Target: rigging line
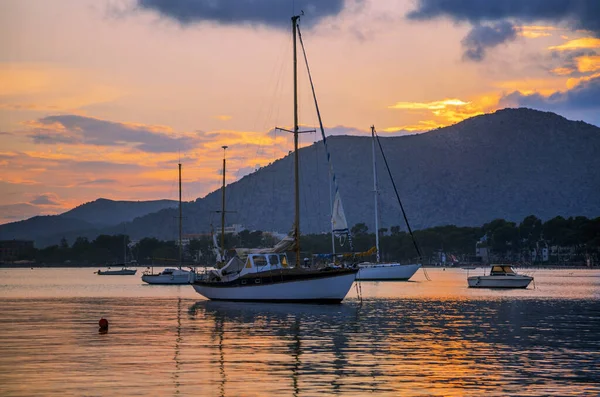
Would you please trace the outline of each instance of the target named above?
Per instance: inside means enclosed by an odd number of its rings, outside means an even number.
[[[311,75],[307,57],[301,33],[300,27],[298,25],[298,35],[304,57],[305,62],[307,70],[309,81],[311,86],[313,99],[315,104],[316,111],[320,129],[327,157],[328,163],[334,184],[334,198],[339,191],[336,177],[334,172],[330,154],[327,144],[327,141],[321,117],[315,90]],[[352,240],[349,228],[338,232],[341,234],[345,234],[348,236],[348,240],[351,251],[353,251],[353,247]]]
[[[419,260],[422,261],[422,255],[420,250],[416,241],[408,220],[402,203],[395,183],[389,166],[384,152],[378,136],[375,131],[375,137],[377,138],[377,142],[381,152],[385,164],[393,186],[394,190],[402,212],[407,228],[410,234],[415,248],[419,256]]]

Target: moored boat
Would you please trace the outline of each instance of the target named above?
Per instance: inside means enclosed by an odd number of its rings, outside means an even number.
[[[407,281],[421,268],[421,264],[417,263],[413,264],[403,264],[395,262],[385,263],[380,262],[379,234],[375,232],[376,243],[375,250],[376,258],[376,262],[364,262],[359,264],[359,271],[357,275],[357,280],[366,281]],[[373,185],[374,189],[375,226],[375,230],[379,231],[378,200],[378,187],[377,172],[375,152],[375,129],[373,125],[371,128],[372,140]]]
[[[125,267],[121,268],[123,269],[115,270],[111,270],[110,268],[107,270],[98,270],[96,273],[99,275],[135,275],[137,271],[137,269],[129,269]]]
[[[142,275],[142,281],[143,281],[149,284],[166,284],[175,285],[190,284],[190,277],[193,273],[189,271],[178,268],[165,268],[163,271],[156,274],[146,273]]]
[[[290,132],[294,133],[294,174],[295,212],[293,232],[273,248],[248,250],[233,257],[223,268],[209,272],[205,277],[192,283],[193,287],[198,293],[211,300],[247,301],[340,303],[353,285],[358,269],[354,267],[346,267],[329,266],[319,269],[301,267],[300,261],[300,211],[298,138],[299,134],[297,95],[297,57],[296,50],[298,23],[299,16],[292,16],[294,80],[294,129]],[[289,264],[285,251],[295,251],[295,264]],[[320,115],[317,109],[321,126]]]
[[[182,240],[182,209],[181,176],[181,164],[178,164],[179,186],[179,231],[178,248],[179,264],[178,268],[165,268],[162,272],[155,274],[151,270],[151,272],[146,271],[141,277],[142,281],[149,284],[170,285],[175,285],[188,284],[194,279],[194,272],[192,271],[183,270],[181,266],[182,262],[183,247]]]
[[[468,286],[471,288],[526,288],[532,282],[534,278],[530,276],[515,273],[511,265],[492,265],[489,275],[479,276],[472,276],[468,277]]]

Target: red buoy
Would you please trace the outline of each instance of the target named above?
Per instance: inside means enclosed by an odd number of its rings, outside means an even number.
[[[107,319],[101,318],[99,321],[99,325],[100,329],[108,329],[109,324]]]

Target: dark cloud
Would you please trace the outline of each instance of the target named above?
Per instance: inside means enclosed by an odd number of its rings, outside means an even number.
[[[40,205],[59,205],[61,204],[54,200],[54,198],[49,195],[45,194],[38,196],[34,199],[29,202],[29,204]]]
[[[334,16],[340,13],[344,7],[344,0],[296,0],[292,1],[276,0],[136,0],[139,8],[155,11],[164,16],[174,20],[181,24],[186,25],[203,22],[213,22],[225,25],[236,25],[240,24],[253,25],[261,25],[279,28],[286,28],[290,26],[290,17],[294,14],[299,14],[301,10],[306,14],[302,20],[304,25],[309,26],[315,25],[322,19],[329,16]]]
[[[194,146],[196,142],[191,137],[173,137],[159,131],[153,131],[147,126],[131,125],[75,115],[58,115],[39,119],[36,127],[30,137],[35,143],[48,144],[83,144],[103,146],[111,146],[130,145],[142,151],[154,153],[169,152],[175,152],[188,149]],[[58,124],[62,128],[58,130],[54,127]]]
[[[462,41],[462,44],[465,49],[463,56],[464,58],[475,61],[480,61],[484,58],[486,49],[491,48],[510,40],[515,40],[518,30],[512,23],[505,21],[500,22],[488,25],[478,25],[474,27]]]
[[[544,21],[556,25],[565,25],[572,29],[581,29],[589,31],[596,36],[600,38],[600,0],[594,0],[450,0],[418,0],[416,8],[407,14],[408,19],[419,20],[429,20],[437,18],[446,17],[454,21],[471,23],[474,27],[462,43],[466,46],[465,58],[479,61],[484,57],[486,49],[515,38],[515,25]],[[489,30],[494,22],[500,22],[510,24],[513,29],[512,34],[507,24],[499,30],[495,29]],[[487,40],[476,40],[485,35]],[[487,33],[483,28],[488,27]]]
[[[581,118],[595,125],[600,125],[600,76],[581,83],[570,90],[556,92],[549,96],[544,96],[538,93],[526,95],[517,91],[504,96],[499,103],[502,107],[511,106],[516,106],[527,107],[542,110],[551,111],[565,115],[567,115],[571,118]]]
[[[558,24],[563,23],[574,29],[581,29],[590,31],[597,36],[600,36],[600,1],[596,0],[501,0],[497,1],[465,0],[418,0],[417,8],[408,14],[408,19],[425,20],[441,17],[448,17],[459,22],[469,22],[474,25],[479,23],[509,19],[514,19],[529,23],[537,21],[545,21]]]

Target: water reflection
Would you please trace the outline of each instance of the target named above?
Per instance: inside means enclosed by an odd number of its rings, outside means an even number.
[[[593,382],[599,360],[594,354],[600,346],[597,332],[589,331],[600,323],[599,316],[590,316],[588,305],[570,301],[547,302],[543,301],[436,301],[396,300],[392,301],[366,301],[362,307],[350,304],[335,306],[301,305],[276,305],[201,301],[189,306],[190,317],[213,325],[211,339],[216,345],[220,382],[219,396],[234,396],[256,383],[267,387],[271,394],[315,395],[324,394],[363,395],[367,393],[400,393],[404,395],[431,395],[524,394],[563,394],[600,390]],[[555,370],[560,362],[560,371]]]
[[[157,297],[151,289],[122,284],[106,285],[97,277],[76,281],[83,285],[63,283],[73,276],[48,274],[64,284],[53,288],[45,277],[33,279],[20,275],[18,285],[31,287],[0,289],[0,395],[22,396],[141,395],[166,396],[180,395],[237,396],[403,395],[408,396],[600,395],[600,334],[600,273],[575,277],[557,271],[536,275],[538,289],[514,292],[470,291],[466,286],[464,272],[432,272],[432,283],[363,283],[364,305],[352,299],[335,306],[214,302],[200,301],[191,287],[156,289]],[[103,317],[110,320],[110,333],[98,334],[98,319]],[[12,273],[2,279],[8,284]]]

